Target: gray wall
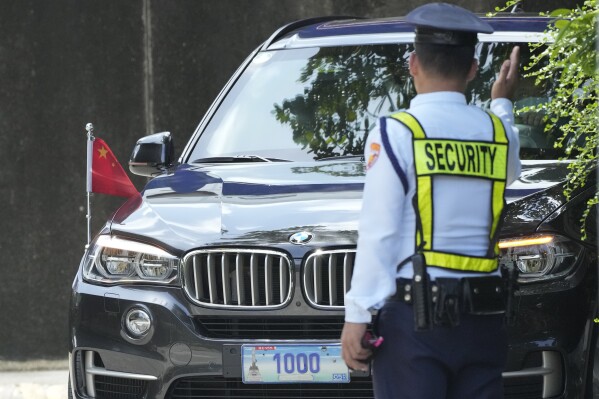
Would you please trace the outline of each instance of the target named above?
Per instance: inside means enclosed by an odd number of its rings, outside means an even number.
[[[0,221],[0,359],[19,360],[38,358],[63,358],[66,354],[67,326],[70,286],[84,248],[86,237],[85,204],[85,123],[94,122],[96,135],[106,141],[124,165],[137,138],[153,132],[168,130],[173,133],[180,149],[228,77],[248,54],[280,25],[301,18],[320,15],[392,16],[404,14],[423,0],[126,0],[0,0],[0,163]],[[93,232],[97,231],[122,200],[96,194],[93,200]],[[453,1],[476,11],[488,11],[504,1],[491,1],[485,4],[474,0]],[[539,1],[530,3],[529,10],[551,9],[569,3]],[[141,190],[144,180],[133,176],[134,183]]]

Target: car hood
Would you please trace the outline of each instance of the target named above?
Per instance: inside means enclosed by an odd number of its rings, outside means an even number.
[[[111,224],[112,234],[131,237],[159,244],[174,253],[180,254],[199,246],[235,245],[284,247],[292,254],[306,251],[306,247],[315,248],[331,245],[352,247],[356,243],[358,222],[365,172],[364,162],[322,161],[305,163],[287,162],[231,164],[221,165],[181,165],[174,172],[157,177],[148,183],[141,196],[130,200],[116,212]],[[504,229],[520,228],[535,226],[563,203],[560,190],[555,190],[555,185],[564,180],[566,173],[565,164],[553,162],[524,162],[521,178],[507,189],[508,215]],[[288,244],[291,234],[308,230],[315,238],[304,246]],[[531,202],[544,204],[541,208],[534,206],[529,211],[526,205]]]

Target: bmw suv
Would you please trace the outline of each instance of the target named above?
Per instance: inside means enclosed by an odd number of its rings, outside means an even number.
[[[372,388],[368,372],[349,372],[339,355],[339,339],[344,317],[344,293],[349,289],[356,249],[357,228],[365,171],[363,149],[368,133],[377,125],[379,117],[407,107],[415,91],[408,72],[408,56],[412,50],[413,32],[401,18],[377,19],[316,18],[292,23],[279,29],[247,58],[222,90],[176,159],[172,136],[166,131],[141,138],[134,148],[129,166],[132,173],[151,177],[140,197],[129,199],[99,231],[83,257],[72,287],[70,314],[70,396],[80,398],[371,398]],[[548,100],[556,81],[539,86],[523,78],[515,103],[523,164],[522,177],[507,189],[508,206],[501,234],[501,260],[519,265],[519,287],[514,301],[515,319],[510,326],[509,357],[504,375],[505,398],[578,398],[592,393],[597,327],[593,321],[597,311],[596,230],[591,225],[586,240],[581,236],[579,222],[587,199],[595,192],[594,181],[568,199],[562,193],[567,161],[558,161],[564,154],[554,147],[555,133],[545,133],[542,118],[530,118],[524,107]],[[476,52],[481,70],[466,92],[469,103],[488,109],[491,85],[502,62],[515,44],[521,46],[523,64],[538,50],[528,44],[540,41],[549,20],[528,16],[499,16],[489,19],[496,33],[480,36]]]

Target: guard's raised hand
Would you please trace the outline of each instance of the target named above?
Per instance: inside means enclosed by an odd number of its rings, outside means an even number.
[[[491,94],[491,99],[506,98],[512,100],[518,83],[519,77],[520,46],[515,46],[511,52],[509,60],[505,60],[502,65],[498,76],[492,87]]]

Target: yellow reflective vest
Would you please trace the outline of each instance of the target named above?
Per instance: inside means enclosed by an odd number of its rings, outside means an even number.
[[[413,202],[416,214],[416,249],[424,255],[426,265],[467,272],[492,272],[497,269],[499,250],[497,244],[497,233],[505,202],[504,195],[506,186],[508,155],[508,141],[503,124],[497,116],[489,113],[493,126],[493,141],[469,141],[428,138],[421,125],[415,117],[404,111],[390,116],[401,123],[412,133],[413,153],[416,181],[416,194]],[[466,178],[477,178],[491,181],[491,210],[492,220],[489,231],[490,246],[486,257],[436,251],[433,244],[433,177],[443,175],[459,176]]]

